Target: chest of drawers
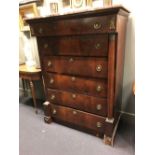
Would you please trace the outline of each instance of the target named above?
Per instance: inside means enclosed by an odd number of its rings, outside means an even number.
[[[49,123],[53,121],[90,133],[103,138],[106,144],[112,144],[120,116],[119,111],[119,107],[121,103],[122,89],[123,62],[124,54],[125,36],[127,19],[129,12],[124,7],[120,6],[118,7],[107,8],[98,10],[65,15],[31,19],[27,20],[30,26],[31,32],[32,35],[37,37],[38,46],[41,65],[44,81],[46,93],[46,98],[47,102],[44,103],[45,122]]]

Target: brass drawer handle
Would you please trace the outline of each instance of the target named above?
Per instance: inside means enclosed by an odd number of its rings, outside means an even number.
[[[45,50],[47,47],[48,49],[48,44],[46,42],[44,45]]]
[[[97,128],[100,128],[102,126],[101,122],[97,122],[96,124]]]
[[[55,99],[55,95],[51,95],[51,100],[54,100]]]
[[[42,28],[39,28],[39,33],[42,34],[43,30]]]
[[[72,98],[75,99],[76,98],[76,94],[72,94]]]
[[[101,92],[102,88],[101,85],[97,85],[96,90],[97,92]]]
[[[97,110],[101,110],[102,109],[102,105],[100,104],[99,103],[96,107]]]
[[[101,47],[100,43],[97,43],[95,46],[96,49],[99,49]]]
[[[76,79],[75,77],[72,77],[71,80],[72,81],[74,82]]]
[[[50,84],[54,83],[54,79],[52,77],[50,80]]]
[[[55,115],[57,113],[56,108],[55,110],[54,108],[52,113]]]
[[[52,61],[48,61],[48,65],[47,63],[48,67],[50,67],[52,63],[50,62]]]
[[[70,57],[69,62],[73,62],[74,60],[75,59],[71,58]]]
[[[102,66],[101,65],[97,65],[96,68],[96,69],[97,72],[101,72],[102,70]]]
[[[78,112],[74,110],[73,113],[73,115],[76,115],[77,113]]]
[[[98,22],[94,24],[94,29],[98,30],[99,29],[101,28],[101,23],[98,23]]]

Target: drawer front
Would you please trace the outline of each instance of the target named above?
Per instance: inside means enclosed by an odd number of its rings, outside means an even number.
[[[96,77],[103,78],[101,77],[107,78],[107,59],[103,58],[93,58],[75,57],[58,57],[54,56],[52,57],[44,57],[43,63],[44,69],[45,71],[57,73],[62,74],[78,75],[82,76],[91,77]]]
[[[114,32],[116,28],[116,16],[114,15],[109,15],[107,16],[90,17],[84,18],[80,18],[56,20],[44,21],[44,23],[40,22],[34,23],[31,24],[31,34],[37,36],[48,36],[65,35],[73,35],[78,34],[76,35],[87,34],[92,34],[109,32],[113,31]]]
[[[108,50],[108,35],[106,34],[104,35],[93,35],[81,36],[77,36],[51,37],[42,37],[38,38],[39,47],[39,51],[40,51],[42,55],[59,55],[82,56],[107,56]]]
[[[65,107],[61,106],[57,106],[52,104],[51,107],[52,105],[52,117],[57,118],[60,120],[71,123],[90,129],[100,132],[103,132],[104,130],[104,128],[105,118],[100,116],[95,115],[84,112],[70,108]]]
[[[106,80],[98,79],[87,79],[73,76],[59,75],[50,73],[46,73],[45,75],[45,79],[46,87],[53,88],[51,89],[56,89],[70,91],[84,94],[91,95],[99,97],[107,97],[107,82]]]
[[[73,93],[65,91],[61,91],[50,89],[48,89],[48,99],[51,103],[65,106],[77,109],[83,111],[93,113],[98,115],[105,116],[107,115],[107,100],[102,98],[99,98],[91,96],[75,93]]]

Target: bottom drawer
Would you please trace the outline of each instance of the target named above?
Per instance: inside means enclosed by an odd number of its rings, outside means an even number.
[[[98,132],[104,132],[104,130],[105,118],[103,117],[88,113],[77,110],[70,108],[61,106],[57,106],[52,104],[51,107],[52,105],[52,117],[57,118],[62,121],[70,123],[86,128],[97,131]]]

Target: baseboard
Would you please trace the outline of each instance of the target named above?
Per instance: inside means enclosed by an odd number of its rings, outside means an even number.
[[[122,111],[120,111],[121,115],[121,121],[131,125],[135,125],[135,114]]]

